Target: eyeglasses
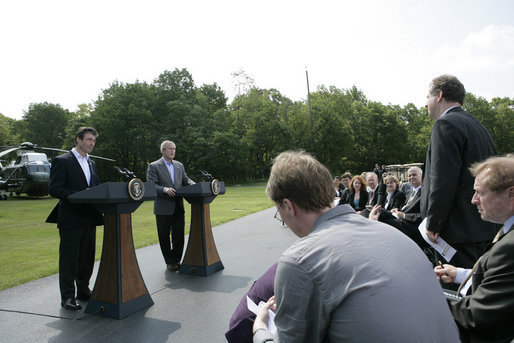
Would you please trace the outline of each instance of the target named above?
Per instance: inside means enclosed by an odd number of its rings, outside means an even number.
[[[277,209],[277,210],[273,218],[277,220],[281,223],[282,226],[287,227],[287,226],[284,221],[281,217],[279,211],[279,210],[282,205],[282,203]]]

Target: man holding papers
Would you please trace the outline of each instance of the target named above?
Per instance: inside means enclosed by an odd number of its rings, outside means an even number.
[[[334,192],[332,178],[328,169],[310,155],[301,151],[282,152],[274,161],[266,189],[268,195],[276,205],[277,211],[276,218],[284,222],[291,231],[300,238],[282,254],[278,262],[274,287],[274,296],[260,308],[253,326],[254,342],[293,342],[297,343],[340,342],[458,342],[458,332],[429,261],[413,241],[393,227],[379,222],[371,221],[357,214],[348,204],[332,207]],[[275,312],[275,335],[269,329],[269,309]]]
[[[427,106],[429,117],[435,120],[426,157],[425,168],[425,175],[421,197],[421,216],[426,219],[426,233],[431,242],[435,242],[439,236],[458,251],[450,262],[470,268],[482,252],[485,247],[492,239],[497,230],[493,224],[481,221],[478,215],[470,202],[473,194],[473,178],[468,169],[472,163],[480,161],[496,154],[492,138],[486,128],[474,117],[462,109],[466,92],[463,85],[456,77],[449,75],[442,75],[432,80],[427,97]],[[438,256],[444,261],[444,256]]]
[[[463,298],[457,301],[450,301],[450,308],[461,332],[461,341],[466,342],[510,342],[514,337],[514,235],[512,227],[514,223],[514,157],[492,157],[481,163],[476,164],[470,169],[472,173],[476,177],[474,186],[475,192],[472,201],[477,207],[482,219],[493,223],[504,224],[488,248],[475,264],[472,270],[459,268],[446,264],[436,267],[434,271],[439,279],[446,283],[461,283],[458,291]]]

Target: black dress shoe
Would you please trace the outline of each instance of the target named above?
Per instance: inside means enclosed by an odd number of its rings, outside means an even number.
[[[171,271],[178,271],[180,266],[180,263],[178,262],[174,262],[172,263],[167,265],[167,268]]]
[[[78,291],[77,294],[77,299],[80,300],[87,301],[91,298],[92,294],[92,291],[88,289],[85,291]]]
[[[69,298],[63,298],[61,302],[61,306],[68,310],[74,310],[74,311],[83,309],[82,308],[81,305],[77,303],[75,298],[73,297]]]

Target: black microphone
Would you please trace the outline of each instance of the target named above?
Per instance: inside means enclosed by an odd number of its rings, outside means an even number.
[[[122,171],[118,166],[114,166],[113,168],[118,174],[124,176],[124,177],[128,176],[126,174],[126,172]]]
[[[136,178],[135,174],[131,171],[126,168],[123,169],[123,170],[126,174],[127,176],[132,178]]]

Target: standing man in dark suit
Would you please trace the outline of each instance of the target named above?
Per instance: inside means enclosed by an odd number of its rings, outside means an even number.
[[[474,117],[462,109],[465,95],[465,90],[462,84],[456,77],[449,75],[442,75],[431,81],[427,98],[428,115],[436,121],[433,126],[425,164],[425,175],[421,200],[421,214],[423,218],[427,217],[426,232],[429,238],[433,243],[440,236],[458,251],[450,262],[469,268],[473,266],[485,247],[493,238],[497,230],[495,224],[482,221],[471,201],[473,194],[473,177],[468,169],[472,163],[483,160],[496,154],[493,141],[487,129]]]
[[[161,251],[168,269],[175,272],[179,269],[183,251],[184,243],[184,228],[185,224],[183,198],[176,196],[176,191],[184,186],[196,183],[188,177],[182,163],[175,160],[176,146],[174,142],[166,140],[161,143],[161,148],[162,158],[151,163],[148,168],[147,173],[147,178],[148,182],[154,182],[156,187],[157,198],[154,202],[154,213],[156,216],[156,223]]]
[[[493,157],[472,166],[471,171],[476,177],[474,186],[475,192],[472,201],[476,206],[483,220],[503,225],[485,252],[475,264],[472,270],[454,267],[448,264],[436,267],[434,271],[439,279],[446,283],[454,282],[462,284],[458,293],[464,297],[457,301],[450,301],[450,309],[459,327],[462,342],[511,342],[514,338],[514,235],[513,231],[514,217],[514,158],[504,157]]]
[[[81,306],[76,300],[89,300],[92,293],[89,287],[89,280],[92,274],[94,265],[96,237],[96,225],[103,225],[103,217],[93,206],[86,204],[73,204],[68,201],[68,196],[99,184],[99,177],[95,162],[88,157],[95,145],[98,134],[94,128],[88,127],[80,127],[77,132],[75,138],[76,145],[71,151],[52,159],[49,186],[49,195],[61,199],[47,220],[47,222],[56,222],[59,229],[60,240],[59,253],[59,282],[61,297],[61,305],[67,310],[80,310]],[[75,295],[75,282],[76,284],[77,295]]]

